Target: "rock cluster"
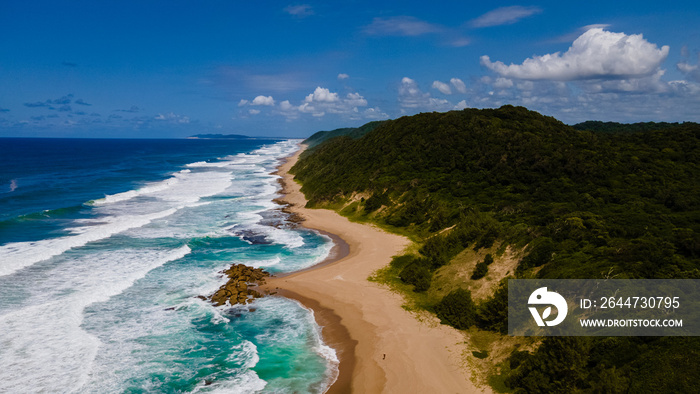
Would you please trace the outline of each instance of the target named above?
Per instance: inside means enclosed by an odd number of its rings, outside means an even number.
[[[248,303],[251,298],[258,298],[262,296],[259,292],[251,288],[266,283],[264,278],[271,275],[260,268],[254,268],[241,264],[237,264],[222,272],[229,277],[229,281],[218,289],[210,298],[213,304],[216,306],[224,305],[228,300],[231,305]]]

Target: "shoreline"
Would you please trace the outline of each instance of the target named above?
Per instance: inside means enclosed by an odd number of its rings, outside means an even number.
[[[372,273],[388,264],[393,256],[401,253],[411,242],[404,237],[388,233],[372,225],[354,223],[331,210],[305,208],[306,199],[289,171],[307,146],[301,145],[301,149],[288,158],[278,168],[284,196],[278,200],[287,204],[286,210],[296,215],[303,227],[319,231],[332,238],[335,245],[328,258],[316,265],[301,271],[269,278],[261,290],[293,299],[313,310],[317,322],[322,328],[322,336],[325,343],[335,349],[340,362],[338,379],[328,389],[327,393],[432,392],[484,392],[474,386],[462,364],[462,345],[465,341],[464,334],[450,327],[440,325],[438,321],[423,322],[402,308],[403,298],[380,285],[366,280]]]

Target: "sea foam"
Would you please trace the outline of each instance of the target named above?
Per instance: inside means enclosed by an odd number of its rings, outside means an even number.
[[[54,269],[45,271],[44,277],[35,284],[38,292],[32,297],[33,305],[0,315],[0,332],[2,336],[2,349],[0,353],[0,392],[51,392],[61,388],[76,391],[86,383],[92,363],[97,353],[100,341],[82,329],[83,311],[88,305],[109,300],[113,296],[121,293],[152,270],[166,263],[183,257],[191,251],[189,247],[183,246],[177,249],[145,252],[136,250],[117,253],[107,252],[95,255],[88,255],[82,259],[66,261]],[[61,287],[69,291],[61,295]],[[46,293],[53,294],[50,298]]]

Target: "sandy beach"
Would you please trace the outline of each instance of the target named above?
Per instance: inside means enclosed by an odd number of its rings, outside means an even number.
[[[329,392],[382,393],[470,393],[484,390],[474,386],[460,360],[465,339],[463,334],[453,328],[419,321],[410,313],[403,309],[401,296],[366,279],[376,270],[388,264],[392,256],[400,254],[410,242],[404,237],[388,233],[371,225],[354,223],[330,210],[305,208],[306,200],[298,184],[288,172],[301,154],[300,150],[280,167],[278,173],[282,178],[285,196],[282,200],[289,204],[292,211],[303,219],[302,226],[335,235],[338,246],[329,260],[311,269],[277,278],[271,278],[263,289],[297,300],[314,311],[317,321],[323,328],[324,340],[337,350],[341,362],[339,378]]]

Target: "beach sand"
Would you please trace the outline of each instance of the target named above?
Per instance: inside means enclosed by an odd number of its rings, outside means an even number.
[[[387,265],[393,256],[401,253],[410,242],[402,236],[391,234],[371,225],[354,223],[330,210],[305,208],[306,200],[298,184],[288,172],[300,155],[299,151],[280,167],[278,173],[282,178],[285,196],[282,200],[290,205],[289,209],[303,219],[302,226],[335,235],[336,247],[330,259],[311,269],[268,280],[263,290],[297,300],[314,311],[317,322],[323,327],[323,337],[327,344],[336,349],[340,360],[339,376],[329,393],[454,393],[491,392],[488,388],[476,388],[469,379],[468,372],[461,362],[465,339],[464,334],[450,327],[429,322],[422,322],[402,308],[402,297],[367,279],[374,271]]]

